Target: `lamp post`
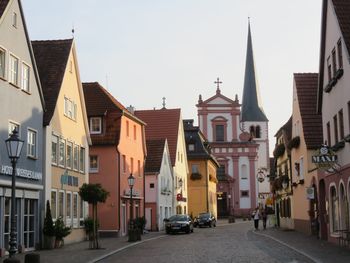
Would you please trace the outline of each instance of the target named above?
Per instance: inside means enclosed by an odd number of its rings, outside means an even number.
[[[131,232],[132,232],[134,228],[133,223],[133,188],[135,180],[135,179],[131,173],[128,178],[128,184],[130,188],[130,211],[129,228],[129,232],[128,230],[129,237],[129,241],[134,241],[132,237],[130,236],[132,235]]]
[[[19,159],[24,141],[20,140],[18,137],[16,128],[15,128],[9,138],[5,141],[8,154],[11,161],[12,166],[12,170],[11,205],[11,227],[10,231],[9,252],[9,258],[13,258],[17,251],[17,237],[16,220],[15,216],[16,208],[16,193],[15,195],[16,187],[16,164],[18,159]],[[11,261],[14,262],[16,261]]]

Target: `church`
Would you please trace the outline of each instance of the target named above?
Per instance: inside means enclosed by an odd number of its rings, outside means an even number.
[[[217,201],[218,217],[226,217],[231,215],[247,217],[256,206],[263,205],[270,192],[268,179],[266,178],[269,168],[269,156],[268,119],[265,114],[262,107],[259,94],[259,89],[255,69],[250,26],[250,22],[248,25],[248,36],[242,105],[238,99],[238,95],[233,99],[227,97],[222,94],[220,88],[221,81],[218,79],[214,82],[216,85],[216,94],[204,101],[200,94],[197,106],[199,127],[210,143],[212,148],[212,153],[216,158],[220,165],[217,171],[218,184],[217,185]]]

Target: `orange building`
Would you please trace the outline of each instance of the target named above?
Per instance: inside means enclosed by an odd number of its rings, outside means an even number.
[[[133,218],[144,216],[144,162],[146,154],[144,123],[130,112],[98,83],[93,83],[83,83],[84,93],[86,104],[92,143],[90,150],[90,183],[100,183],[110,194],[105,203],[98,205],[98,218],[100,225],[100,230],[101,234],[115,235],[123,236],[127,234],[127,227],[130,217],[130,190],[127,178],[131,173],[135,178],[135,182],[132,193],[133,199]]]

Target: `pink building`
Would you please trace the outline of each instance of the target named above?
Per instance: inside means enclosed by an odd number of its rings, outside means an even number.
[[[130,112],[98,83],[83,83],[84,93],[92,142],[92,146],[90,149],[90,175],[89,179],[90,183],[100,183],[110,194],[105,203],[98,205],[98,217],[100,224],[100,232],[111,235],[126,235],[127,231],[127,227],[130,217],[130,191],[127,179],[131,173],[135,178],[135,184],[133,188],[133,214],[134,218],[144,216],[144,163],[146,155],[146,151],[144,123]]]

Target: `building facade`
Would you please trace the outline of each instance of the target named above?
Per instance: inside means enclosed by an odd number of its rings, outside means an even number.
[[[21,2],[17,0],[0,1],[0,92],[1,104],[0,127],[0,241],[0,248],[1,256],[9,248],[11,212],[11,185],[12,166],[5,145],[5,141],[14,130],[18,131],[19,138],[24,141],[22,151],[16,167],[16,184],[17,246],[20,251],[34,248],[41,239],[41,226],[42,220],[41,215],[45,205],[45,199],[43,194],[45,173],[43,168],[44,152],[43,154],[44,135],[43,128],[44,100],[32,49],[25,22]]]
[[[61,40],[32,41],[34,53],[39,73],[46,105],[46,109],[43,122],[44,127],[45,153],[44,163],[45,175],[45,200],[50,200],[51,206],[52,217],[54,221],[58,218],[62,218],[66,226],[72,227],[71,234],[64,239],[65,243],[77,242],[85,239],[84,220],[88,214],[87,205],[80,197],[78,193],[80,188],[84,183],[88,183],[88,161],[89,145],[91,142],[89,133],[83,93],[74,41],[73,39]]]
[[[105,203],[99,204],[98,209],[98,219],[100,223],[100,233],[107,235],[116,235],[123,236],[127,234],[128,226],[131,216],[131,208],[133,215],[133,219],[144,216],[144,198],[145,194],[144,187],[145,182],[144,171],[144,165],[146,154],[146,147],[144,123],[130,112],[97,82],[83,83],[83,85],[92,143],[90,150],[89,164],[90,182],[101,184],[103,188],[110,193]],[[128,183],[128,177],[132,174],[136,180],[132,190],[133,203],[131,207],[131,192]]]

